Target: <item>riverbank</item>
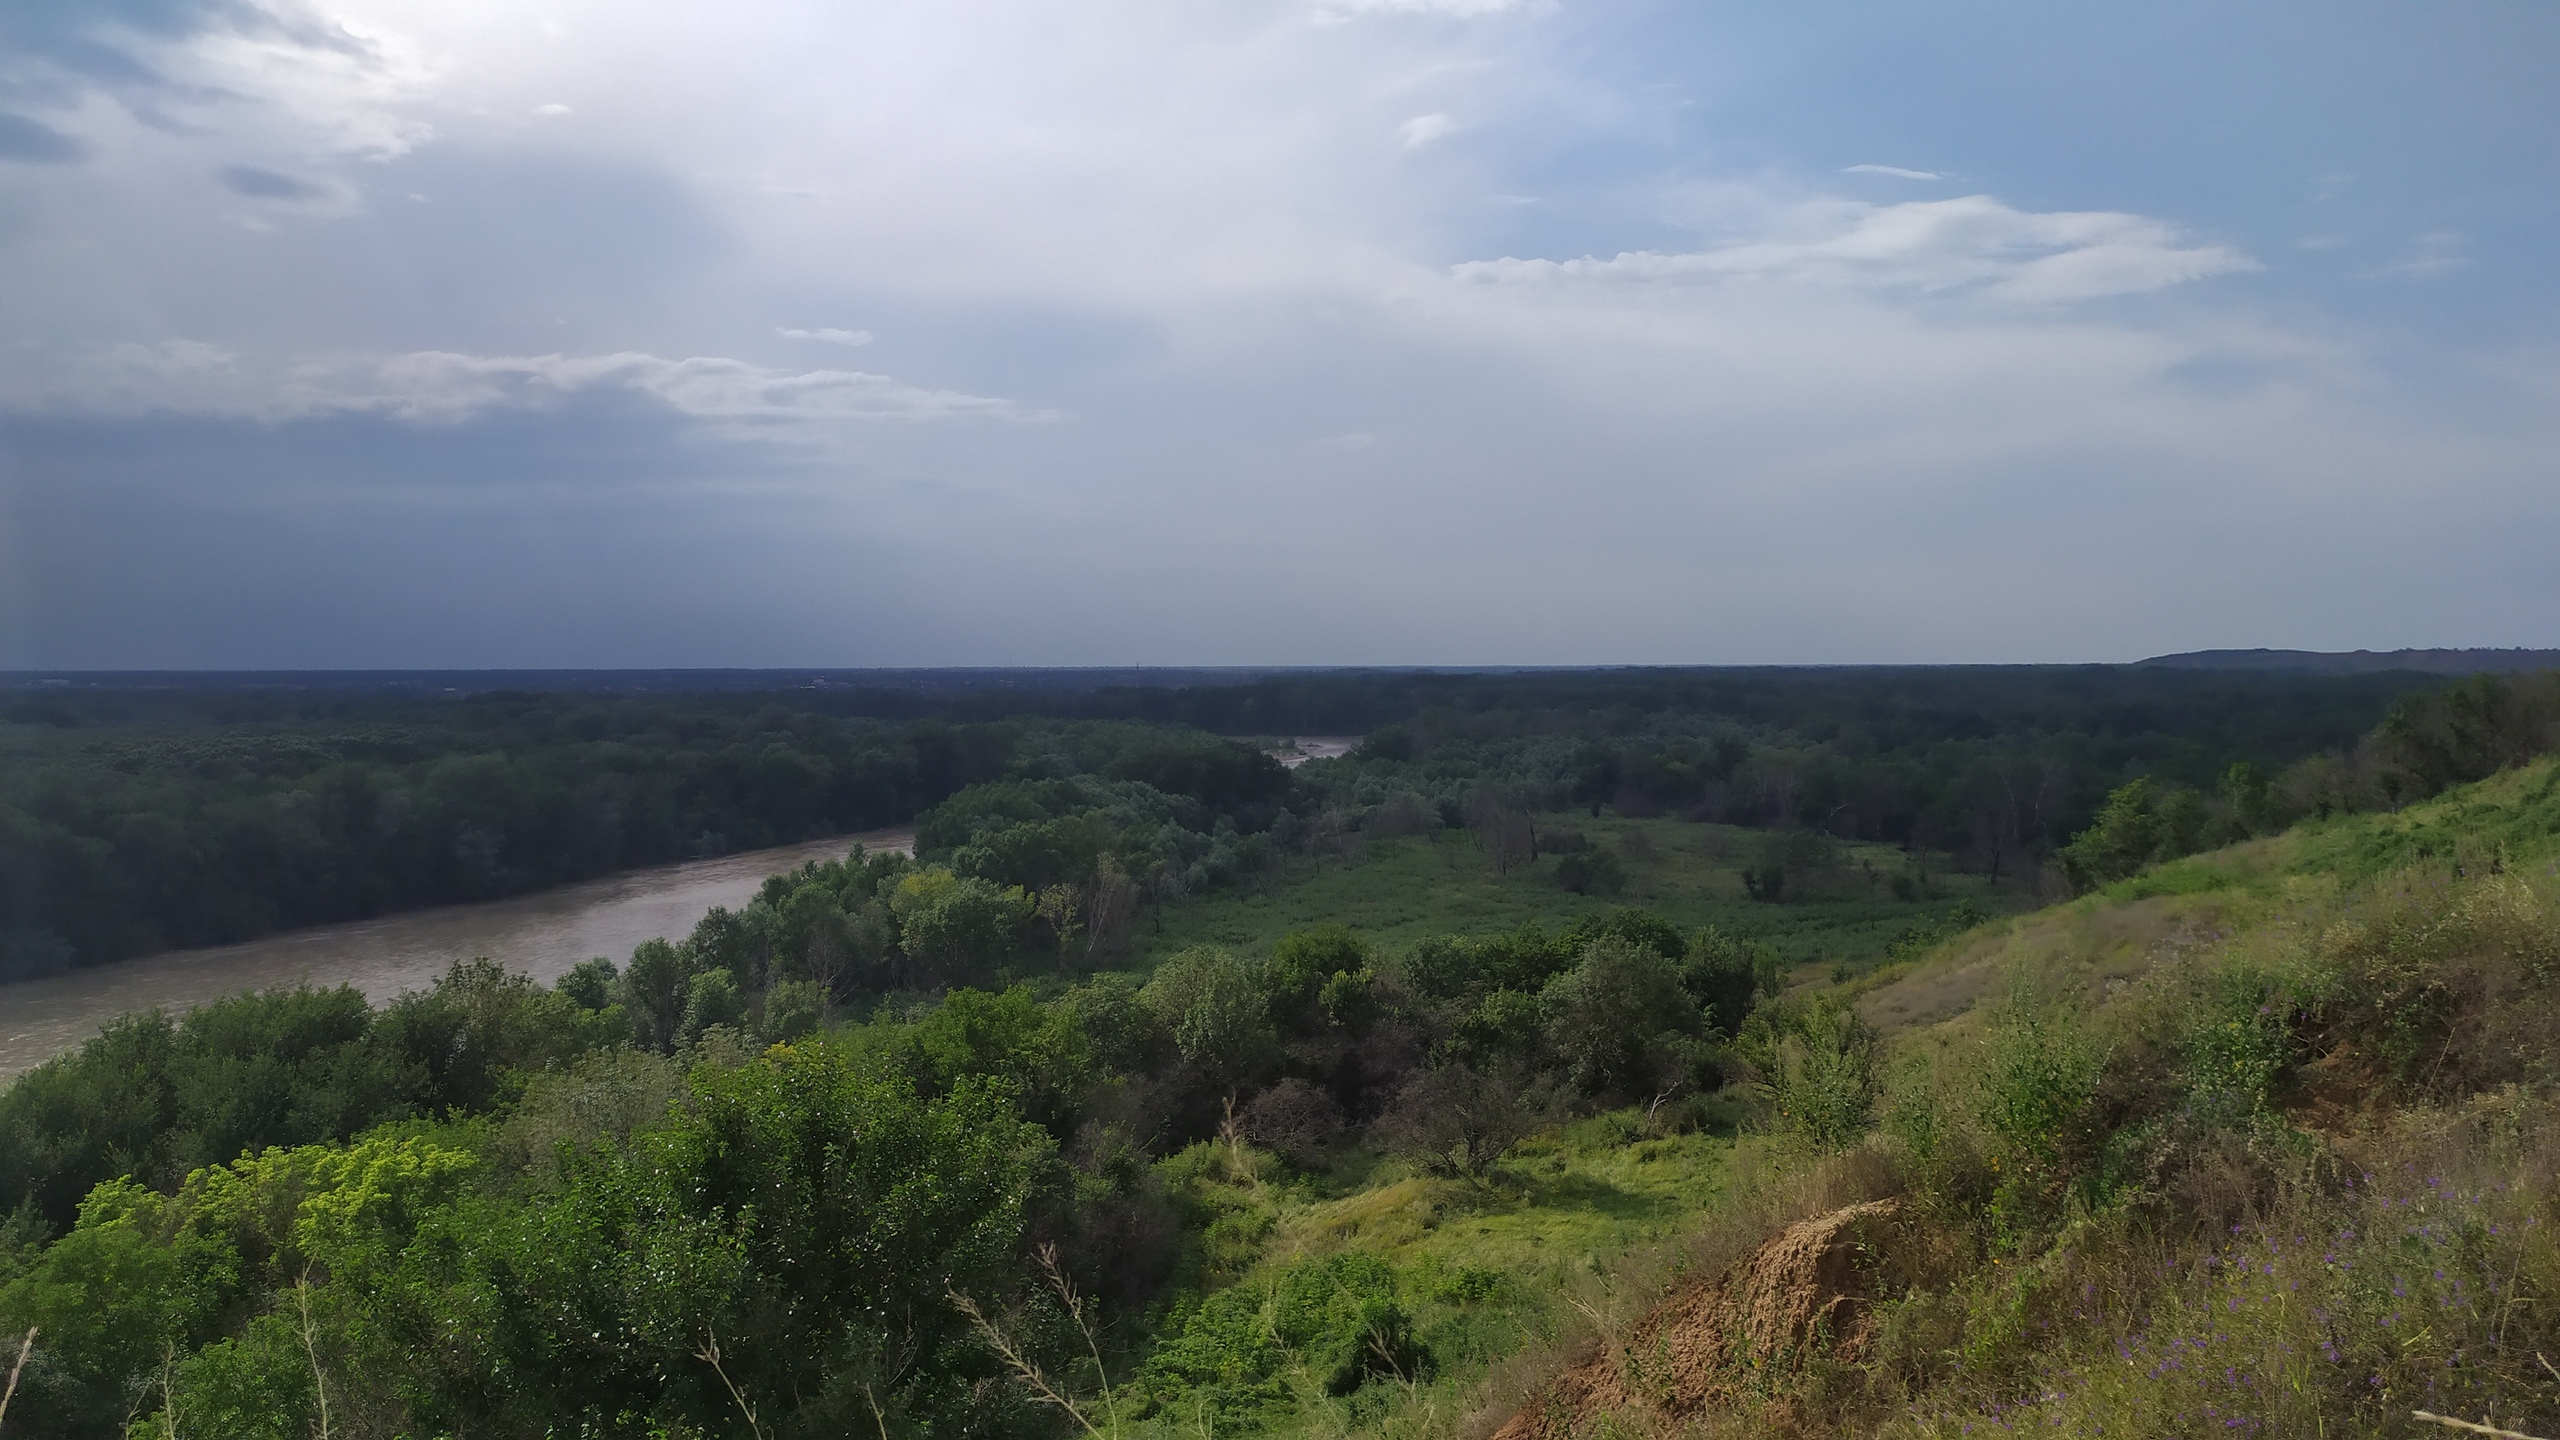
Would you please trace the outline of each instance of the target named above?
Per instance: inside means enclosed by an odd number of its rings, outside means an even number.
[[[631,872],[512,899],[405,913],[281,934],[234,945],[164,953],[0,986],[0,1081],[72,1048],[117,1016],[156,1007],[179,1012],[237,992],[303,983],[321,987],[353,985],[377,1003],[429,983],[453,963],[484,955],[546,984],[580,961],[599,954],[620,962],[645,939],[683,937],[710,907],[743,905],[769,875],[845,854],[857,842],[873,850],[911,850],[913,827],[899,827]]]

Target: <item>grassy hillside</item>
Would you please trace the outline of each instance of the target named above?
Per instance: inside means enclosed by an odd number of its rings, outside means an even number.
[[[1494,933],[1533,921],[1560,931],[1582,917],[1630,905],[1643,907],[1685,930],[1710,924],[1729,934],[1768,941],[1797,963],[1873,960],[1915,923],[1937,921],[1962,902],[1987,915],[2033,903],[2016,892],[1885,845],[1841,845],[1816,898],[1772,904],[1751,900],[1740,877],[1766,836],[1740,827],[1612,816],[1546,816],[1547,828],[1578,836],[1624,868],[1624,885],[1585,895],[1559,884],[1558,869],[1568,857],[1552,854],[1502,871],[1464,830],[1368,841],[1346,858],[1297,861],[1266,885],[1208,895],[1164,912],[1146,942],[1147,957],[1158,958],[1201,943],[1265,954],[1288,931],[1328,923],[1347,924],[1385,953],[1397,954],[1430,935]]]
[[[1846,1001],[1866,1024],[1864,1136],[1827,1146],[1791,1127],[1784,1072],[1666,1129],[1634,1109],[1583,1120],[1521,1147],[1477,1183],[1428,1179],[1384,1162],[1240,1201],[1259,1239],[1227,1257],[1241,1290],[1276,1300],[1308,1265],[1347,1250],[1384,1261],[1429,1342],[1431,1372],[1337,1396],[1310,1372],[1287,1376],[1254,1406],[1163,1406],[1128,1428],[1168,1434],[1544,1436],[2114,1434],[2382,1435],[2440,1433],[2419,1410],[2560,1434],[2560,900],[2560,767],[2546,760],[2393,814],[2343,818],[2159,867],[2089,897],[1988,925],[1839,985],[1808,971],[1788,1002]],[[1538,892],[1484,880],[1423,902],[1417,867],[1451,861],[1419,842],[1372,862],[1403,877],[1359,917],[1390,936],[1401,926],[1514,920]],[[1231,944],[1292,921],[1295,904],[1351,905],[1374,878],[1348,869],[1326,891],[1189,919]],[[1648,903],[1721,922],[1741,898],[1656,878]],[[1825,1317],[1786,1329],[1788,1306]]]

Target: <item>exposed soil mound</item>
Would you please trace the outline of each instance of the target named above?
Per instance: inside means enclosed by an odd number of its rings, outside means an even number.
[[[1684,1283],[1629,1330],[1604,1340],[1600,1353],[1557,1376],[1495,1433],[1494,1440],[1570,1440],[1597,1414],[1642,1408],[1673,1422],[1697,1413],[1774,1367],[1791,1368],[1818,1351],[1852,1359],[1865,1348],[1867,1315],[1857,1252],[1898,1209],[1897,1201],[1886,1200],[1851,1206],[1796,1223],[1718,1276]]]

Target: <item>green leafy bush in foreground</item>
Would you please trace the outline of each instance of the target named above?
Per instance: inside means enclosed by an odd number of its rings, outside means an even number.
[[[1143,1379],[1177,1415],[1195,1398],[1226,1419],[1289,1400],[1296,1385],[1334,1396],[1348,1395],[1374,1376],[1419,1379],[1430,1361],[1399,1298],[1396,1272],[1382,1260],[1355,1251],[1291,1265],[1218,1292],[1188,1312],[1153,1351]]]

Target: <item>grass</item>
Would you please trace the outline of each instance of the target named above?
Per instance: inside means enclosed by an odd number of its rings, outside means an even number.
[[[1647,1258],[1691,1232],[1725,1199],[1738,1156],[1761,1144],[1726,1131],[1647,1136],[1640,1112],[1626,1109],[1567,1123],[1523,1143],[1480,1181],[1432,1177],[1369,1154],[1348,1155],[1331,1171],[1285,1178],[1270,1158],[1202,1144],[1164,1163],[1168,1178],[1212,1215],[1211,1236],[1254,1236],[1250,1259],[1226,1250],[1227,1283],[1249,1284],[1348,1252],[1375,1257],[1394,1268],[1401,1301],[1432,1356],[1431,1370],[1404,1387],[1378,1387],[1342,1398],[1298,1379],[1287,1406],[1223,1418],[1218,1434],[1357,1435],[1423,1423],[1427,1432],[1470,1407],[1472,1393],[1502,1361],[1579,1333],[1589,1304]],[[1198,1404],[1175,1394],[1140,1433],[1197,1434]]]
[[[1569,826],[1619,855],[1628,875],[1623,892],[1605,897],[1577,895],[1558,884],[1552,856],[1501,874],[1463,832],[1370,841],[1352,859],[1298,862],[1255,888],[1213,894],[1161,910],[1143,942],[1146,965],[1192,945],[1214,945],[1249,955],[1265,954],[1289,930],[1330,922],[1345,923],[1390,955],[1436,934],[1491,934],[1532,921],[1560,930],[1582,915],[1631,905],[1647,908],[1684,928],[1707,925],[1771,942],[1792,959],[1805,964],[1866,961],[1881,956],[1897,935],[1914,924],[1940,920],[1957,901],[1968,899],[1990,914],[2015,910],[2033,901],[1883,845],[1852,845],[1834,898],[1766,904],[1750,900],[1739,877],[1754,832],[1675,820],[1548,816],[1547,827]],[[1913,898],[1896,899],[1892,883],[1903,876]]]
[[[1288,1404],[1218,1426],[1222,1434],[1480,1436],[1547,1377],[1637,1314],[1683,1264],[1721,1267],[1791,1215],[1767,1197],[1842,1166],[1905,1198],[1911,1221],[1900,1253],[1881,1256],[1875,1345],[1852,1365],[1815,1360],[1711,1415],[1594,1415],[1582,1433],[1623,1435],[2434,1434],[2411,1411],[2489,1416],[2540,1435],[2560,1422],[2560,1340],[2560,1150],[2554,986],[2560,948],[2560,763],[2544,761],[2391,815],[2345,816],[2150,870],[2097,895],[1993,921],[1920,955],[1828,981],[1885,1035],[1879,1132],[1828,1161],[1789,1137],[1718,1132],[1647,1138],[1632,1111],[1583,1119],[1525,1142],[1483,1183],[1430,1179],[1371,1158],[1289,1183],[1231,1184],[1233,1205],[1256,1213],[1228,1274],[1250,1278],[1351,1250],[1384,1259],[1439,1363],[1437,1376],[1335,1396],[1298,1386]],[[1391,951],[1429,933],[1562,924],[1597,905],[1532,872],[1497,877],[1458,836],[1374,844],[1362,858],[1172,912],[1155,944],[1262,948],[1294,925],[1342,919]],[[1933,900],[1756,905],[1740,893],[1734,835],[1671,821],[1603,821],[1584,828],[1639,855],[1622,902],[1775,940],[1801,961],[1877,957],[1899,927],[1942,914],[1959,891],[1943,879]],[[1199,1433],[1167,1412],[1160,1433]]]

